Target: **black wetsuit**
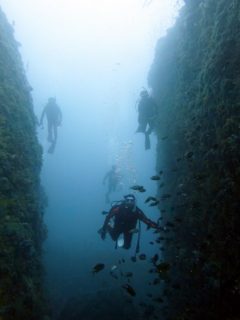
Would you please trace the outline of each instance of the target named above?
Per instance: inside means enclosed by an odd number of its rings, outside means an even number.
[[[106,218],[104,223],[103,230],[108,232],[113,240],[116,241],[123,232],[124,240],[124,249],[130,249],[133,233],[128,232],[136,228],[137,222],[139,220],[145,223],[149,227],[154,228],[158,228],[157,224],[146,217],[144,213],[137,207],[133,211],[129,208],[123,203],[123,204],[112,207],[112,208]],[[114,227],[109,226],[109,221],[114,217]]]

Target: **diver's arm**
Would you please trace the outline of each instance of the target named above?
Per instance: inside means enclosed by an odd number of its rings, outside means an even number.
[[[105,219],[104,224],[102,230],[103,228],[103,232],[106,232],[107,230],[107,226],[110,220],[115,216],[118,211],[118,208],[114,207],[113,207],[108,214]]]
[[[151,220],[152,219],[147,218],[145,214],[139,209],[138,210],[138,219],[142,221],[144,223],[150,228],[154,228],[156,229],[158,228],[158,224]]]

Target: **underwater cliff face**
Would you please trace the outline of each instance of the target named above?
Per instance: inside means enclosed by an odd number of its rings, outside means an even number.
[[[33,111],[32,101],[30,92],[31,88],[28,83],[25,76],[20,55],[18,51],[19,44],[15,41],[12,27],[7,21],[2,11],[0,9],[0,319],[42,319],[45,309],[42,286],[41,246],[46,234],[42,219],[44,204],[44,194],[40,184],[40,175],[42,150],[37,140],[35,129],[36,123]]]
[[[239,206],[240,192],[240,137],[239,133],[240,113],[239,103],[240,99],[240,14],[240,1],[208,0],[201,1],[189,0],[183,8],[175,26],[170,30],[165,38],[159,40],[156,50],[155,59],[149,74],[149,84],[159,105],[156,132],[158,139],[158,148],[157,171],[163,170],[163,180],[159,184],[159,197],[166,193],[172,197],[160,203],[164,226],[168,220],[175,225],[167,231],[169,240],[166,246],[165,259],[171,263],[171,283],[165,285],[171,310],[167,315],[172,319],[239,319],[240,312],[237,304],[240,300],[240,238],[239,234],[240,226]],[[176,280],[178,284],[178,290],[174,290],[170,284]]]

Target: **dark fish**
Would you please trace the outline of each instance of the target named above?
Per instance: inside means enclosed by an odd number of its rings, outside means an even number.
[[[123,257],[122,259],[122,263],[125,263],[125,259]]]
[[[163,170],[162,169],[159,173],[161,176],[163,174]]]
[[[159,204],[159,200],[158,200],[154,202],[149,204],[149,206],[155,206]]]
[[[152,273],[156,273],[156,270],[154,269],[149,269],[149,271],[147,272]]]
[[[104,269],[105,265],[106,264],[100,263],[99,263],[95,265],[92,271],[94,273],[96,273]]]
[[[154,245],[154,242],[152,241],[150,241],[149,244]]]
[[[102,215],[107,215],[108,213],[108,211],[102,211]]]
[[[155,264],[159,258],[158,254],[155,254],[151,259],[151,261]]]
[[[165,136],[160,139],[165,140],[168,138],[168,137],[169,136]]]
[[[156,175],[153,176],[149,179],[154,180],[156,180],[154,181],[160,180],[160,176]]]
[[[184,155],[185,158],[190,159],[191,159],[194,153],[191,151],[190,152],[186,152]]]
[[[135,296],[136,294],[135,290],[128,284],[126,284],[121,287],[124,288],[131,296]]]
[[[136,262],[136,257],[134,256],[132,256],[131,259],[132,262]]]
[[[142,253],[144,254],[140,254],[139,257],[140,260],[146,260],[146,254]]]
[[[156,201],[158,200],[154,197],[150,196],[145,200],[145,203],[148,203],[150,201]]]
[[[161,188],[165,186],[164,182],[163,184],[162,182],[159,186],[159,188]]]
[[[145,190],[143,186],[137,185],[135,185],[129,188],[136,191],[145,192],[142,190]]]

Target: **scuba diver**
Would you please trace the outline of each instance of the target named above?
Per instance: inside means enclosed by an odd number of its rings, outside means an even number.
[[[53,153],[56,144],[57,138],[57,127],[61,125],[62,119],[62,114],[61,110],[57,104],[55,98],[51,97],[50,96],[47,103],[42,112],[40,122],[40,126],[44,127],[43,126],[43,120],[45,115],[46,115],[48,126],[48,140],[51,144],[48,150],[48,153]]]
[[[152,133],[154,126],[155,119],[157,110],[157,106],[152,97],[149,96],[148,91],[144,89],[140,93],[140,100],[138,104],[138,127],[136,131],[138,133],[144,133],[145,135],[145,150],[150,149],[151,145],[150,144],[150,134]]]
[[[138,246],[139,248],[140,228],[140,221],[144,222],[148,228],[153,228],[157,229],[159,228],[158,224],[152,221],[148,218],[145,215],[136,205],[136,200],[134,194],[129,194],[124,196],[124,200],[113,206],[110,211],[107,215],[104,222],[103,226],[98,232],[103,240],[105,239],[107,231],[110,235],[112,240],[116,241],[116,247],[117,245],[117,241],[121,233],[124,238],[124,243],[123,248],[128,250],[131,246],[132,238],[133,234],[138,232],[139,236],[138,241]],[[114,223],[111,227],[110,220],[114,218]],[[139,220],[139,230],[135,228]],[[138,252],[138,247],[135,251]]]
[[[113,165],[110,171],[108,171],[105,175],[103,181],[104,186],[106,182],[108,179],[108,187],[106,195],[106,203],[109,203],[110,201],[109,197],[110,193],[115,192],[117,187],[118,187],[119,183],[121,179],[121,174],[120,176],[119,170],[118,170],[116,165]]]

